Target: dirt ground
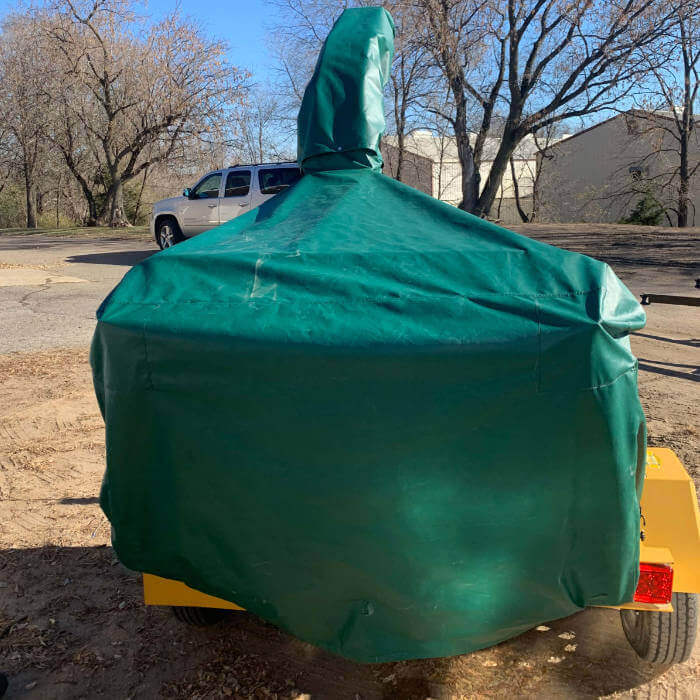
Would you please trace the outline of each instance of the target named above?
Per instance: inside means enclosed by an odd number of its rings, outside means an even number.
[[[590,609],[481,652],[449,658],[375,665],[355,664],[309,646],[245,613],[234,613],[228,621],[207,629],[185,628],[167,610],[143,606],[139,575],[126,571],[116,560],[109,545],[109,526],[96,503],[105,459],[103,425],[93,394],[86,347],[0,355],[0,669],[10,677],[9,698],[30,698],[214,698],[219,697],[258,698],[436,698],[522,696],[555,697],[606,696],[700,698],[700,642],[689,663],[673,667],[655,667],[640,661],[625,641],[616,611]],[[646,328],[632,337],[633,350],[640,359],[640,391],[649,422],[650,444],[674,447],[700,488],[700,464],[698,460],[700,308],[651,304]],[[700,295],[693,287],[698,271],[698,232],[651,234],[649,230],[559,227],[527,227],[522,233],[607,259],[634,291]]]

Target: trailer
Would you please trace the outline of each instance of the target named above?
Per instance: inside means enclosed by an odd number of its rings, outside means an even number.
[[[623,630],[634,651],[645,661],[666,665],[685,661],[690,657],[697,634],[698,596],[700,589],[700,513],[694,483],[673,451],[667,448],[648,448],[646,470],[641,502],[640,527],[640,569],[639,582],[633,600],[618,606],[600,606],[619,610]],[[244,609],[234,603],[194,590],[182,582],[143,573],[144,600],[147,605],[171,607],[176,618],[182,622],[197,626],[214,624],[229,614]]]

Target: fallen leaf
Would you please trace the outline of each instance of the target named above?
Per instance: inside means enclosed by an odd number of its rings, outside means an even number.
[[[545,625],[541,625],[537,627],[536,626],[536,631],[545,632],[550,630],[551,628]]]
[[[548,660],[549,663],[557,664],[564,660],[565,657],[550,656]]]
[[[575,633],[571,632],[566,632],[559,634],[558,637],[565,640],[571,640],[575,638]]]
[[[572,652],[576,651],[577,645],[578,644],[567,644],[564,649],[567,652]]]

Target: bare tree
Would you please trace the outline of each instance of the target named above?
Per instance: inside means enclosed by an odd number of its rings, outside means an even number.
[[[172,159],[187,139],[221,140],[221,132],[235,123],[230,114],[244,94],[244,75],[225,61],[225,44],[207,39],[197,24],[175,12],[156,25],[135,14],[131,0],[59,0],[53,12],[40,18],[46,48],[55,68],[55,79],[47,89],[55,102],[54,121],[50,130],[52,141],[62,154],[67,166],[80,185],[89,207],[89,223],[103,220],[112,225],[127,225],[123,205],[123,186],[158,163]]]
[[[526,135],[538,132],[556,122],[592,114],[613,107],[633,90],[636,80],[649,69],[639,54],[639,48],[650,46],[662,36],[672,20],[673,8],[652,0],[444,0],[416,0],[427,17],[426,40],[450,87],[455,105],[454,127],[464,171],[462,207],[482,216],[489,213],[515,148]],[[479,194],[480,148],[489,132],[494,116],[500,109],[505,115],[499,148],[484,186]],[[472,152],[475,169],[471,168],[466,114],[469,101],[477,102],[481,110],[481,118]]]
[[[698,124],[696,119],[695,106],[700,86],[700,4],[696,2],[688,2],[680,6],[678,14],[678,25],[679,45],[681,56],[683,83],[681,93],[682,110],[680,112],[674,107],[672,112],[680,147],[678,207],[677,215],[679,228],[688,226],[688,219],[690,182],[700,167],[700,159],[691,168],[689,155],[691,134],[697,132]],[[665,90],[669,97],[673,97],[673,89]],[[663,91],[665,83],[660,80],[659,85]]]
[[[350,4],[347,0],[270,0],[275,9],[276,22],[270,34],[270,46],[276,61],[277,80],[275,86],[281,114],[280,127],[287,139],[296,139],[296,119],[306,86],[312,75],[318,54],[325,38],[336,20],[344,9]]]
[[[284,131],[281,127],[284,117],[280,104],[269,87],[259,86],[252,90],[241,111],[238,123],[239,137],[235,140],[234,149],[244,162],[259,162],[288,160],[294,158],[293,154],[296,144],[291,148],[288,139],[284,139]]]
[[[0,127],[0,194],[9,182],[16,164],[15,159],[16,154],[14,144],[14,140],[10,131],[5,124]]]
[[[691,226],[695,216],[690,195],[692,182],[700,167],[700,117],[697,104],[700,97],[700,1],[686,0],[677,7],[674,22],[669,29],[661,51],[657,50],[655,55],[648,51],[642,51],[648,65],[651,78],[648,89],[640,109],[633,112],[638,124],[636,140],[642,139],[649,144],[649,154],[643,159],[651,165],[639,173],[639,179],[665,199],[665,208],[674,213],[679,227]],[[667,58],[662,62],[657,61],[659,52]],[[664,198],[664,193],[671,195]]]
[[[503,68],[498,71],[487,100],[478,100],[482,113],[481,126],[474,144],[470,142],[469,133],[473,130],[469,112],[477,93],[466,77],[474,71],[484,56],[488,22],[488,3],[484,0],[418,0],[418,8],[423,11],[425,19],[423,40],[443,74],[451,96],[451,110],[443,112],[441,116],[452,124],[458,156],[462,170],[462,200],[459,207],[467,211],[474,211],[479,197],[481,157],[503,78]],[[499,61],[503,65],[503,41]]]
[[[37,185],[45,143],[42,117],[48,110],[48,102],[43,90],[43,82],[48,66],[31,30],[19,15],[9,15],[2,23],[2,39],[0,43],[0,91],[2,95],[0,102],[0,122],[4,135],[4,157],[6,173],[16,168],[23,179],[26,197],[26,224],[28,228],[37,228]]]
[[[386,0],[383,4],[391,13],[396,26],[395,49],[390,79],[387,87],[391,105],[389,117],[389,122],[396,134],[396,161],[392,175],[397,180],[402,181],[404,163],[406,156],[406,135],[414,128],[424,125],[426,120],[421,111],[421,104],[431,96],[438,86],[431,79],[429,54],[422,40],[420,29],[421,20],[416,6],[401,0]]]

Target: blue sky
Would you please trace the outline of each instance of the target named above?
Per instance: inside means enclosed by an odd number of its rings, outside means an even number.
[[[272,63],[267,46],[267,32],[275,9],[265,0],[230,0],[222,2],[206,2],[202,0],[180,0],[180,6],[183,14],[197,18],[212,35],[227,41],[230,46],[230,56],[233,64],[249,70],[253,75],[253,80],[259,82],[271,75]],[[175,0],[148,0],[145,9],[145,13],[157,18],[171,11],[176,5]],[[18,7],[18,0],[0,0],[0,17]]]
[[[271,71],[272,63],[267,46],[267,31],[271,21],[270,12],[275,11],[266,0],[230,0],[222,2],[208,2],[201,0],[180,0],[180,6],[183,14],[197,18],[212,36],[226,40],[230,47],[230,55],[233,64],[250,70],[256,82],[264,79]],[[175,0],[149,0],[147,12],[156,16],[165,14],[175,7]]]

